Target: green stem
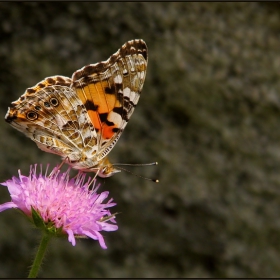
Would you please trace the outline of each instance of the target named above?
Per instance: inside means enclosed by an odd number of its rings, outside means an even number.
[[[35,258],[28,276],[28,278],[36,278],[38,273],[44,256],[46,251],[47,246],[51,238],[51,234],[49,234],[46,232],[44,232],[43,236],[41,241]]]

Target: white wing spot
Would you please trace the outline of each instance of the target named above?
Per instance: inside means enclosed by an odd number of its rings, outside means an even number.
[[[142,71],[140,73],[140,78],[143,79],[144,79],[145,73],[146,72]]]
[[[114,77],[114,82],[120,84],[122,83],[122,77],[120,75],[116,75],[118,76]]]
[[[124,96],[129,97],[130,100],[134,100],[136,96],[136,93],[135,92],[130,90],[130,88],[126,87],[123,91]]]
[[[112,122],[116,125],[118,126],[116,127],[120,127],[120,126],[122,122],[122,118],[119,114],[114,112],[110,112],[108,116],[108,120]]]
[[[136,97],[136,93],[132,91],[131,90],[130,100],[134,100]]]
[[[61,115],[57,115],[56,114],[55,119],[59,128],[62,128],[63,126],[63,125],[67,124],[67,120],[60,116]]]
[[[127,97],[131,96],[130,95],[130,91],[131,92],[130,88],[126,87],[123,91],[123,95]]]

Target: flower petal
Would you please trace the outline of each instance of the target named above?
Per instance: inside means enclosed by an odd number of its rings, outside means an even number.
[[[70,229],[66,230],[66,231],[68,234],[68,241],[73,244],[71,245],[74,246],[76,245],[76,241],[72,230]]]
[[[101,227],[102,225],[102,230],[109,231],[115,231],[119,228],[117,227],[119,226],[111,224],[103,222],[100,222]]]
[[[104,240],[103,236],[97,231],[91,231],[93,232],[86,230],[84,230],[83,233],[89,237],[93,239],[98,240],[100,245],[103,249],[107,249],[107,247]]]
[[[1,212],[7,209],[14,208],[18,208],[18,206],[13,202],[6,202],[8,203],[1,204],[0,207],[0,212]]]

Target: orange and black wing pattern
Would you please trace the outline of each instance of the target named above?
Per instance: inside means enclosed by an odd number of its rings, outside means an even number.
[[[106,156],[116,143],[130,118],[138,102],[145,79],[148,59],[147,47],[144,41],[139,39],[130,41],[125,44],[114,54],[106,61],[88,65],[77,71],[73,74],[71,87],[75,90],[78,96],[84,105],[96,132],[98,137],[97,142],[99,146],[99,152],[100,158]]]

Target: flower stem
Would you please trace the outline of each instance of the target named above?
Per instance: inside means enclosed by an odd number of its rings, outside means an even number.
[[[49,234],[46,232],[44,232],[43,236],[41,241],[35,258],[28,276],[28,278],[36,278],[38,273],[44,256],[46,251],[47,246],[51,238],[51,234]]]

